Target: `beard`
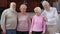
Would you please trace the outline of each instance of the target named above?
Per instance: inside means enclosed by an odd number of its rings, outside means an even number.
[[[10,9],[14,12],[15,10],[16,12],[16,8],[11,7]]]
[[[14,10],[16,10],[16,8],[14,7],[11,8]]]

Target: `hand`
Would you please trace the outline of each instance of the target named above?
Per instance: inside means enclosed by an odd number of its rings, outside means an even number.
[[[41,33],[44,34],[46,33]]]
[[[3,34],[6,34],[6,32],[3,32]]]
[[[29,34],[32,34],[32,32],[29,32]]]

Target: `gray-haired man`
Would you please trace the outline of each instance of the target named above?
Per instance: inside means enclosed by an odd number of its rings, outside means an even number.
[[[4,34],[16,34],[16,30],[17,22],[17,13],[15,9],[16,9],[16,3],[15,2],[11,2],[10,4],[10,8],[7,9],[3,11],[1,18],[1,27],[3,31]]]
[[[47,23],[47,31],[48,33],[46,34],[54,34],[58,31],[57,30],[56,24],[58,20],[58,16],[57,9],[55,7],[51,7],[49,3],[50,2],[45,1],[44,0],[42,4],[44,8],[44,12],[41,14],[44,14],[46,16],[47,20],[46,25]]]

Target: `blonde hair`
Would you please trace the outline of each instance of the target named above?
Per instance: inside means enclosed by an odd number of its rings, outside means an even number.
[[[38,12],[41,13],[41,8],[39,7],[35,7],[34,10],[34,12]]]

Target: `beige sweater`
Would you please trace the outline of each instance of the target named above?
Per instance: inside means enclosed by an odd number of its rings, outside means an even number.
[[[4,33],[5,32],[6,32],[7,29],[16,29],[17,23],[17,12],[9,8],[9,9],[4,10],[1,17],[1,27]]]

